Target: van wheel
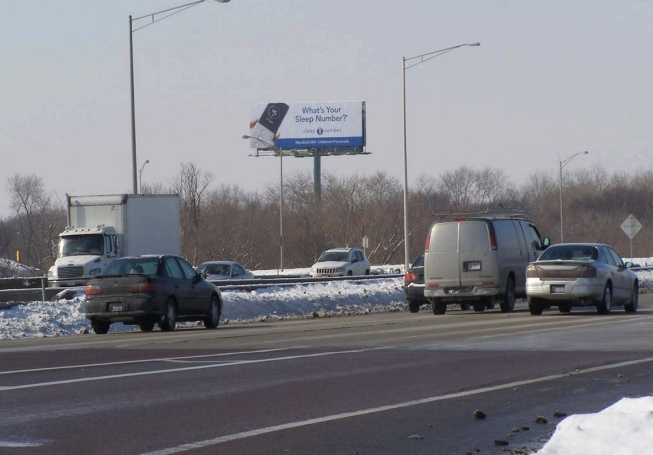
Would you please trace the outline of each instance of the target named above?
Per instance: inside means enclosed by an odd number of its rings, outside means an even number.
[[[560,304],[558,307],[560,313],[570,313],[572,308],[572,304],[570,303],[563,303],[565,304]]]
[[[509,277],[507,281],[503,300],[500,304],[501,312],[505,313],[514,311],[515,299],[515,285],[513,277]]]
[[[142,323],[138,325],[140,326],[139,327],[142,332],[152,332],[154,328],[155,323]]]
[[[419,301],[411,299],[412,300],[408,300],[408,306],[409,310],[411,313],[415,313],[419,312],[420,306]]]
[[[482,312],[484,311],[486,307],[486,303],[483,301],[477,301],[479,302],[475,302],[472,304],[475,312]]]
[[[447,307],[447,303],[439,300],[433,300],[432,302],[432,306],[434,315],[443,315],[446,313]]]

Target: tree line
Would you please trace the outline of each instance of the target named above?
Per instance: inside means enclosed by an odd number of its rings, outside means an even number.
[[[341,246],[361,246],[363,237],[368,237],[367,255],[373,265],[404,264],[403,182],[383,172],[344,177],[323,172],[321,197],[316,200],[311,172],[297,172],[283,178],[283,268],[308,268],[324,249]],[[270,183],[261,190],[245,191],[236,185],[221,185],[216,183],[213,175],[190,162],[181,164],[181,169],[172,182],[144,185],[143,192],[152,194],[175,193],[180,195],[182,255],[193,264],[216,259],[237,261],[250,269],[277,269],[280,264],[280,240],[279,184]],[[441,212],[503,210],[523,212],[553,244],[560,241],[560,183],[557,176],[543,171],[533,173],[520,185],[514,185],[506,171],[488,167],[478,170],[465,166],[437,175],[422,175],[408,186],[409,263],[423,250],[428,229]],[[609,174],[602,166],[565,172],[563,183],[564,240],[608,243],[624,258],[631,255],[631,240],[619,227],[631,213],[644,226],[632,241],[633,255],[637,257],[653,257],[653,171]],[[0,222],[0,258],[16,259],[18,251],[21,264],[46,272],[52,261],[51,241],[66,225],[65,198],[47,190],[40,176],[15,174],[7,179],[6,186],[10,201],[11,214]]]

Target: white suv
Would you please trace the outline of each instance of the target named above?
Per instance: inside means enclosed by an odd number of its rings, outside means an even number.
[[[327,250],[322,253],[317,261],[310,269],[310,277],[317,277],[350,276],[357,275],[370,275],[370,264],[364,252],[361,248],[335,248]]]

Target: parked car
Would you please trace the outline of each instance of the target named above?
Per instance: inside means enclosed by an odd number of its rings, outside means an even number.
[[[508,213],[488,213],[479,215],[459,214],[444,217],[432,224],[425,242],[424,277],[424,295],[431,302],[434,315],[445,314],[448,304],[470,305],[478,312],[491,308],[499,301],[502,313],[513,311],[516,298],[526,297],[525,286],[525,271],[529,262],[536,260],[550,242],[548,238],[542,238],[536,226],[522,214]]]
[[[183,258],[172,255],[148,255],[116,259],[100,276],[90,280],[85,289],[86,299],[84,303],[85,317],[89,319],[94,332],[98,334],[106,334],[113,322],[138,325],[143,332],[151,332],[156,323],[162,331],[174,331],[177,321],[202,321],[207,329],[213,329],[218,326],[223,303],[220,291],[215,285],[205,280]]]
[[[370,264],[364,252],[361,248],[346,248],[335,248],[324,251],[310,269],[310,277],[317,277],[352,276],[355,275],[370,275]]]
[[[424,296],[424,254],[420,254],[405,273],[404,276],[404,289],[405,297],[408,303],[409,311],[412,313],[417,313],[422,305],[431,303]],[[467,310],[470,308],[469,304],[464,302],[460,302],[461,310]]]
[[[240,279],[245,280],[255,279],[254,274],[249,271],[239,263],[231,261],[210,261],[201,264],[196,268],[197,272],[202,275],[203,278],[209,281],[226,280],[236,280]]]
[[[613,306],[624,306],[625,312],[634,313],[638,308],[639,283],[637,275],[631,270],[632,262],[624,263],[620,256],[608,245],[597,243],[564,243],[551,246],[535,261],[528,265],[526,272],[526,288],[529,310],[532,315],[540,315],[546,307],[557,306],[560,312],[568,314],[573,306],[595,306],[598,314],[608,314]]]

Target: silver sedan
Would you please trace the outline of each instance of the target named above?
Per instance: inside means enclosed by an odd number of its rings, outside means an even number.
[[[637,311],[639,290],[638,277],[630,268],[632,263],[624,263],[620,256],[608,245],[596,243],[564,243],[551,246],[544,251],[537,261],[530,263],[526,270],[526,291],[529,309],[531,315],[540,315],[546,307],[557,306],[562,313],[568,313],[573,306],[595,306],[599,314],[608,314],[613,306],[623,306],[626,312],[633,313]]]

